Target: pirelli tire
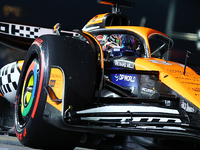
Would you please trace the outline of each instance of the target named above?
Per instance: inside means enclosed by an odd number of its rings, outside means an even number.
[[[72,74],[80,73],[84,70],[78,68],[83,66],[78,64],[83,61],[78,58],[79,62],[75,66],[71,66],[69,61],[74,60],[76,55],[80,55],[79,57],[83,57],[79,54],[83,52],[77,44],[79,43],[85,45],[86,42],[65,37],[53,35],[47,35],[39,38],[35,41],[29,49],[26,57],[24,63],[20,77],[16,96],[15,119],[15,131],[18,138],[22,144],[31,147],[35,148],[52,149],[58,148],[73,149],[78,143],[81,137],[80,133],[61,129],[51,125],[44,119],[44,112],[46,104],[47,94],[45,90],[45,86],[48,86],[49,82],[51,65],[54,65],[63,68],[64,72],[68,71],[74,67],[74,73],[71,74],[72,77],[77,78]],[[65,92],[66,106],[71,105],[75,108],[80,109],[90,107],[94,95],[95,77],[95,71],[90,71],[90,69],[95,70],[96,63],[88,70],[86,70],[86,75],[82,77],[86,79],[77,82],[73,82],[65,85],[69,87],[72,86],[72,88],[66,88]],[[76,90],[74,93],[73,88],[77,87],[79,91],[79,83],[82,87],[88,80],[91,84],[88,91],[81,87],[83,91],[78,94]],[[80,99],[81,95],[87,95],[85,98],[85,102]],[[93,72],[92,77],[87,75],[88,71]],[[66,71],[67,63],[69,63],[71,67]],[[66,57],[68,50],[69,52],[68,57]],[[74,99],[79,99],[76,101],[74,103]],[[83,104],[80,107],[79,104]],[[95,60],[95,58],[90,60]],[[92,64],[90,61],[88,63]],[[84,58],[85,60],[88,58]]]

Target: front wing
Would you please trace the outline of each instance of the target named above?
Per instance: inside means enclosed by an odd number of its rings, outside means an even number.
[[[183,110],[171,109],[152,106],[147,106],[136,104],[135,105],[131,104],[116,104],[112,105],[107,105],[75,112],[71,111],[66,112],[66,115],[64,119],[67,125],[67,128],[72,128],[70,129],[83,132],[103,134],[117,134],[121,135],[144,136],[151,136],[155,137],[175,139],[179,136],[179,140],[185,140],[195,142],[199,142],[200,138],[200,131],[198,125],[199,116],[195,116],[187,113]]]
[[[162,94],[159,98],[155,99],[144,98],[134,97],[129,97],[130,93],[126,90],[109,81],[106,79],[104,79],[104,88],[111,90],[121,96],[119,97],[100,97],[94,100],[95,101],[93,107],[88,109],[75,111],[71,106],[69,107],[65,106],[65,102],[62,103],[66,109],[61,112],[62,116],[58,122],[58,117],[52,118],[50,122],[56,126],[68,130],[84,132],[98,134],[110,134],[123,135],[142,136],[146,137],[147,136],[163,138],[172,139],[177,139],[178,136],[180,140],[185,140],[195,142],[200,142],[200,123],[199,125],[200,117],[198,114],[191,113],[186,111],[179,107],[180,101],[177,97],[171,94]],[[158,76],[158,72],[144,71],[135,71],[135,73]],[[174,104],[171,106],[165,106],[166,100]],[[129,70],[124,70],[122,71],[129,72]],[[118,70],[119,72],[122,70]]]

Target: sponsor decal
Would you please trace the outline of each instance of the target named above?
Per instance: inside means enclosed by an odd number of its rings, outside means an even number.
[[[199,79],[198,79],[194,77],[194,78],[187,77],[177,76],[178,77],[174,77],[177,79],[191,81],[199,81]]]
[[[140,89],[142,90],[140,91],[144,91],[142,92],[153,94],[154,92],[154,90],[149,88],[144,87]]]
[[[52,73],[51,72],[51,76],[50,74],[51,78],[61,78],[62,76],[62,74],[58,74],[54,73],[56,74]]]
[[[64,95],[64,74],[60,68],[51,68],[51,72],[49,82],[49,86],[51,86],[56,96],[59,100],[63,99]],[[54,107],[60,111],[62,111],[62,103],[58,103],[54,101],[53,102],[49,96],[47,96],[47,102]]]
[[[167,65],[175,65],[175,64],[180,66],[184,68],[185,66],[185,65],[178,63],[170,63],[165,61],[159,60],[149,60],[150,62],[158,64]],[[187,66],[186,66],[187,68],[189,67]],[[179,71],[181,70],[176,70]],[[182,72],[183,72],[183,71],[182,70]]]
[[[124,81],[131,82],[135,82],[136,78],[135,76],[122,74],[115,74],[116,81],[123,80]]]
[[[200,88],[192,88],[192,90],[196,92],[200,92]]]
[[[156,94],[155,96],[156,92],[155,87],[153,87],[149,85],[145,85],[141,87],[141,96],[145,98],[152,98],[153,94],[155,98]]]
[[[149,60],[150,62],[158,64],[167,65],[172,65],[172,64],[165,61],[157,60]]]
[[[114,65],[116,66],[128,68],[134,69],[134,64],[135,66],[134,62],[123,60],[114,60]]]
[[[171,69],[167,69],[165,70],[171,73],[174,73],[183,74],[183,71],[179,70]]]
[[[195,112],[195,109],[191,106],[189,106],[191,105],[183,100],[181,103],[181,109],[182,107],[185,111],[190,112]]]
[[[118,85],[120,85],[126,87],[131,87],[138,88],[138,86],[137,75],[135,74],[111,74],[111,78],[112,82],[113,82]]]
[[[189,82],[183,82],[185,81],[181,82],[181,83],[194,85],[200,86],[200,84],[199,83]]]
[[[166,69],[166,71],[167,71],[174,74],[183,74],[183,70],[179,70],[171,69]],[[186,75],[194,75],[193,72],[188,72],[187,70]]]
[[[183,64],[175,63],[170,63],[165,61],[157,60],[149,60],[150,62],[163,65],[178,65],[184,68],[185,66]],[[167,71],[174,74],[183,74],[184,71],[183,70],[171,69],[166,69],[166,71]],[[195,73],[191,72],[186,71],[186,75],[195,75],[193,74]],[[187,68],[189,67],[187,66],[186,66]]]
[[[54,87],[56,82],[56,80],[50,80],[50,83],[49,83],[51,87]]]

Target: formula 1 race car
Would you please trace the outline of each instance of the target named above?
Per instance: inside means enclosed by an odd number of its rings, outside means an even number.
[[[0,39],[1,43],[25,50],[29,48],[25,60],[15,62],[8,64],[1,69],[0,78],[0,91],[2,96],[7,99],[10,103],[15,104],[15,119],[13,119],[16,135],[22,144],[30,147],[47,149],[60,148],[73,149],[79,142],[84,147],[90,147],[102,150],[101,143],[111,143],[109,149],[116,149],[113,145],[120,145],[122,141],[120,137],[128,136],[138,144],[148,149],[178,149],[178,147],[190,149],[199,147],[198,143],[200,139],[200,116],[199,112],[200,104],[200,77],[196,72],[187,66],[187,56],[185,65],[176,62],[168,61],[170,50],[173,46],[173,40],[163,33],[150,28],[135,26],[129,26],[129,21],[124,15],[120,14],[119,6],[124,6],[133,7],[134,4],[130,1],[102,0],[100,3],[113,5],[115,12],[96,15],[84,26],[82,30],[65,31],[60,29],[60,24],[55,24],[54,30],[45,28],[0,22]]]

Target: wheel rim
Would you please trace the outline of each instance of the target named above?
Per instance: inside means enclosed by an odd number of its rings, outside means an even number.
[[[20,122],[21,126],[25,124],[30,117],[29,118],[32,108],[32,107],[34,103],[34,99],[36,95],[37,84],[39,69],[39,64],[36,58],[31,62],[31,63],[27,71],[26,72],[25,79],[24,77],[24,82],[22,87],[21,96],[19,100],[19,112],[21,117]]]

